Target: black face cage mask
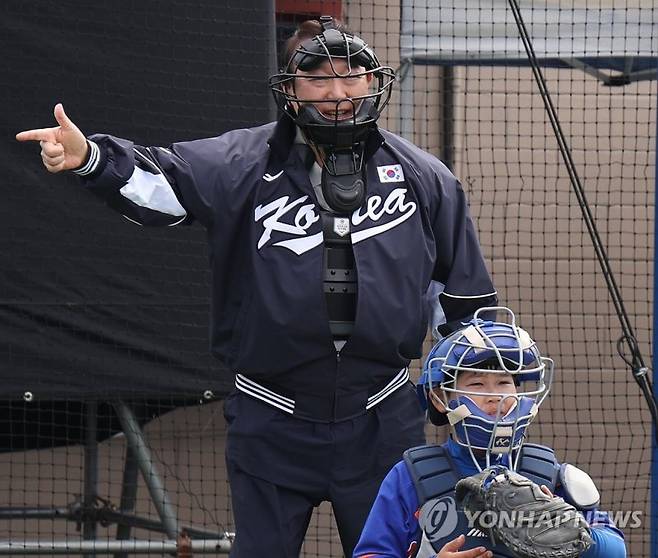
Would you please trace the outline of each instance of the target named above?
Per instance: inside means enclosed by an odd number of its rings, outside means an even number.
[[[300,43],[283,70],[269,79],[269,85],[279,108],[301,128],[308,140],[317,145],[331,149],[349,148],[364,141],[390,99],[392,86],[395,80],[395,73],[392,68],[381,65],[374,52],[361,38],[336,30],[331,16],[322,16],[320,20],[324,29],[323,33]],[[297,70],[308,71],[315,69],[328,60],[334,75],[323,79],[347,78],[351,75],[361,76],[370,73],[375,81],[376,88],[367,94],[354,99],[300,99],[295,93],[295,79]],[[337,110],[339,103],[351,102],[353,108],[351,117],[340,120],[337,114],[335,119],[326,118],[313,106],[312,102],[335,102]],[[335,65],[336,60],[346,61],[347,69],[345,73],[339,73]],[[361,67],[365,69],[353,75],[352,70]]]

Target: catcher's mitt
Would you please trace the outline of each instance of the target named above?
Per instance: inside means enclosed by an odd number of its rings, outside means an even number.
[[[539,486],[528,479],[503,467],[495,467],[459,481],[456,486],[456,498],[476,527],[488,535],[494,544],[503,544],[517,558],[576,558],[586,551],[592,543],[591,532],[585,519],[576,509],[561,498],[544,493]]]

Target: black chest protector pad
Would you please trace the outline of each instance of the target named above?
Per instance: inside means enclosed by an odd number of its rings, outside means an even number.
[[[349,217],[338,215],[322,210],[321,214],[324,239],[324,280],[323,284],[329,319],[330,329],[334,340],[346,340],[353,331],[356,311],[357,295],[357,278],[355,262],[351,239]]]

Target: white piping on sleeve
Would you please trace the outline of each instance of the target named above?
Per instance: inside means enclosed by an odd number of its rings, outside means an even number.
[[[82,167],[71,171],[78,176],[85,176],[93,173],[96,169],[100,160],[100,150],[97,144],[94,141],[86,140],[90,150],[88,162]]]
[[[479,295],[472,295],[468,296],[458,295],[454,295],[443,291],[443,295],[451,298],[464,299],[470,299],[483,298],[492,296],[497,295],[497,291],[494,291],[490,293]]]

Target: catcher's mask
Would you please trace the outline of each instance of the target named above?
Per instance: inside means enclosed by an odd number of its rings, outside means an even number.
[[[395,73],[392,68],[381,65],[373,50],[358,36],[340,31],[336,28],[332,17],[323,15],[320,19],[324,32],[301,43],[295,50],[285,66],[279,73],[270,77],[269,84],[279,108],[301,128],[309,141],[322,146],[349,147],[365,139],[369,130],[373,127],[390,98]],[[325,99],[299,98],[294,90],[298,71],[308,72],[317,68],[328,61],[332,74],[313,76],[313,79],[347,79],[369,75],[373,75],[373,85],[371,91],[357,98]],[[325,103],[332,102],[336,104],[335,118],[327,118],[312,105],[320,102]],[[352,105],[352,114],[347,118],[338,114],[338,106],[342,103]],[[335,64],[339,59],[346,63],[346,71],[340,72]]]
[[[365,141],[390,98],[392,86],[395,80],[395,73],[392,68],[381,65],[373,50],[358,36],[338,30],[331,16],[321,16],[320,21],[324,32],[300,43],[280,73],[269,78],[269,84],[277,104],[284,114],[293,120],[302,131],[308,142],[316,146],[323,155],[322,191],[327,202],[333,210],[339,213],[349,213],[361,206],[365,198],[366,179],[363,167]],[[372,76],[367,93],[355,97],[333,98],[319,98],[299,97],[295,85],[300,72],[311,72],[324,64],[323,73],[304,75],[304,79],[321,80],[345,79],[351,80]],[[320,103],[324,106],[334,104],[335,108],[329,111],[331,118],[319,110],[315,105]]]
[[[437,343],[427,357],[418,386],[419,395],[423,404],[427,405],[430,421],[438,412],[428,398],[437,398],[447,411],[446,415],[455,441],[468,449],[477,465],[473,450],[486,451],[486,467],[490,464],[492,454],[510,454],[521,447],[528,427],[537,413],[539,407],[548,394],[553,380],[553,361],[541,355],[537,346],[526,331],[516,325],[514,313],[506,307],[480,308],[469,323]],[[460,375],[466,373],[510,375],[517,389],[494,392],[483,392],[458,385]],[[481,409],[472,398],[481,396],[488,397],[497,402],[495,413],[490,414]],[[497,310],[508,315],[509,323],[479,319],[479,314]],[[511,459],[510,466],[514,469],[516,464]]]

